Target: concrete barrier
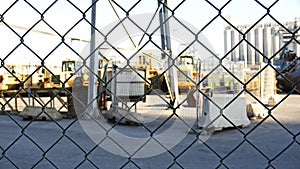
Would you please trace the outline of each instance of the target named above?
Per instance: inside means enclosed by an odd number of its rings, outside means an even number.
[[[47,107],[43,109],[41,106],[26,106],[23,110],[19,115],[25,120],[29,120],[33,119],[38,120],[52,120],[52,119],[56,120],[60,120],[62,118],[61,115],[55,108],[51,107]]]
[[[224,128],[237,126],[240,127],[245,127],[249,125],[250,121],[247,116],[246,107],[246,101],[245,97],[241,96],[236,99],[232,102],[224,109],[224,107],[234,98],[227,95],[218,95],[220,96],[214,96],[209,98],[213,101],[211,101],[207,98],[204,98],[203,101],[202,112],[202,116],[199,122],[199,126],[205,129],[205,128],[209,129],[220,130]],[[216,104],[221,108],[219,108],[214,104]]]
[[[138,125],[143,123],[143,116],[135,112],[132,112],[120,107],[115,106],[113,105],[109,110],[104,113],[103,114],[104,118],[107,119],[108,122],[122,124],[129,124]]]
[[[260,103],[254,102],[255,103],[251,103],[247,105],[247,116],[252,119],[260,118],[264,118],[265,117],[268,115],[268,110],[262,105]]]

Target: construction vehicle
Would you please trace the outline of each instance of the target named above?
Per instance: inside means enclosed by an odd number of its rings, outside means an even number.
[[[195,88],[196,84],[197,77],[198,73],[197,74],[198,68],[198,63],[196,62],[193,54],[184,54],[179,57],[179,63],[178,65],[179,69],[177,75],[178,73],[178,82],[179,92],[182,93],[188,92],[188,90]]]
[[[146,70],[146,80],[150,83],[147,83],[148,87],[151,82],[151,79],[154,77],[158,76],[159,74],[160,69],[163,67],[158,59],[154,58],[152,53],[150,52],[142,52],[142,54],[138,56],[134,65],[133,65],[135,68],[144,69]]]
[[[299,93],[300,89],[300,82],[299,84],[300,76],[300,58],[296,56],[296,54],[295,53],[291,51],[288,51],[284,53],[282,60],[283,60],[281,65],[278,70],[279,70],[279,74],[278,72],[276,79],[277,79],[277,86],[281,91],[285,92],[289,92],[295,88]]]
[[[83,62],[79,60],[71,59],[63,60],[61,66],[58,66],[52,69],[48,69],[50,66],[45,67],[34,65],[29,66],[27,65],[9,65],[5,66],[11,71],[0,76],[1,89],[4,90],[13,89],[17,89],[21,86],[26,89],[30,86],[30,88],[59,88],[63,87],[68,88],[72,87],[72,85],[75,79],[80,79],[83,86],[88,86],[88,81],[89,71],[82,66]],[[152,53],[144,53],[138,56],[136,63],[132,66],[138,69],[146,69],[146,75],[147,85],[149,88],[152,81],[154,88],[159,88],[166,92],[167,92],[166,82],[164,82],[164,76],[161,76],[161,70],[163,70],[163,66],[158,64],[159,61],[153,57]],[[179,57],[178,66],[180,70],[178,73],[178,82],[179,90],[182,92],[195,87],[196,74],[196,70],[194,58],[194,55],[190,54],[186,54]],[[104,67],[105,64],[109,64],[107,71],[110,71],[112,67],[112,64],[116,65],[120,65],[122,61],[113,60],[113,58],[99,57],[99,63],[98,74],[101,79],[103,77]],[[160,77],[159,81],[154,79]],[[29,76],[30,74],[30,78],[26,78]]]
[[[31,88],[60,88],[64,85],[65,88],[71,87],[73,82],[76,77],[81,76],[80,66],[83,64],[79,61],[73,60],[63,60],[61,66],[44,66],[46,67],[35,65],[6,65],[6,68],[10,71],[3,72],[0,76],[0,81],[1,85],[0,86],[1,90],[11,90],[18,89],[22,86],[24,89]]]
[[[29,87],[33,88],[43,88],[45,82],[46,84],[49,80],[49,72],[45,73],[45,68],[35,65],[27,66],[29,65],[6,65],[6,68],[9,70],[4,72],[0,75],[1,90],[14,90],[19,89],[22,85],[24,89]],[[29,69],[31,69],[35,71],[31,73],[30,73]],[[31,75],[30,77],[28,76]]]
[[[57,76],[52,78],[52,81],[55,82],[53,87],[62,87],[62,82],[64,83],[64,87],[68,88],[72,87],[72,85],[75,79],[82,76],[82,70],[81,68],[83,64],[82,61],[72,59],[62,60],[61,73]],[[86,78],[84,75],[83,78]]]
[[[19,87],[20,81],[22,81],[24,79],[21,74],[18,74],[15,69],[16,69],[14,65],[7,65],[7,70],[8,68],[9,72],[2,72],[2,74],[0,76],[1,90],[16,89]]]
[[[153,89],[159,89],[165,93],[169,92],[168,91],[168,87],[167,82],[165,79],[166,72],[162,75],[163,71],[161,71],[167,69],[162,67],[164,67],[161,60],[160,61],[154,57],[151,53],[143,53],[143,55],[139,56],[137,62],[136,67],[145,68],[146,70],[146,78],[149,82],[148,87],[152,86]],[[196,85],[197,71],[198,70],[197,61],[195,61],[195,56],[192,54],[184,54],[179,56],[178,60],[176,63],[178,68],[177,72],[178,78],[178,84],[179,92],[182,93],[187,93],[189,89],[195,88]],[[158,64],[154,64],[153,61],[160,63]]]

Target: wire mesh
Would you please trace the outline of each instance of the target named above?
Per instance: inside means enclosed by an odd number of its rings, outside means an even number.
[[[290,79],[288,75],[276,67],[275,60],[289,46],[300,47],[299,32],[300,27],[297,22],[292,29],[272,15],[271,11],[282,1],[275,1],[268,5],[261,1],[256,0],[252,2],[256,7],[263,11],[261,17],[251,24],[242,29],[222,14],[234,1],[227,1],[222,4],[207,0],[200,2],[214,11],[214,15],[195,30],[177,17],[186,12],[188,17],[195,17],[188,11],[181,11],[189,1],[179,1],[169,6],[166,0],[153,1],[152,17],[145,18],[147,25],[141,25],[134,18],[135,11],[143,11],[145,1],[125,2],[112,0],[104,1],[93,1],[89,4],[71,0],[42,2],[25,0],[21,1],[2,2],[0,16],[0,29],[8,33],[8,38],[2,38],[8,49],[1,51],[1,80],[0,153],[0,168],[263,168],[296,168],[300,166],[299,152],[300,152],[298,112],[297,106],[299,79]],[[280,27],[280,31],[288,34],[283,45],[270,52],[253,40],[251,34],[266,18],[270,18],[272,22]],[[266,115],[257,120],[252,120],[250,125],[245,128],[234,121],[225,111],[246,95],[247,99],[258,103]],[[230,42],[232,46],[226,46],[224,55],[217,54],[204,42],[200,35],[219,19],[226,25],[223,32],[238,35],[230,40],[225,38],[225,42]],[[173,19],[186,32],[187,44],[181,45],[178,53],[171,49],[172,25],[168,23]],[[275,94],[275,74],[282,77],[290,87],[274,105],[267,105],[264,100]],[[217,116],[203,126],[199,126],[199,119],[206,115],[203,105],[203,99],[218,109]],[[90,44],[94,42],[74,36],[81,33],[89,36],[90,31],[96,39],[95,44],[82,50],[80,43]],[[28,20],[22,21],[25,26],[12,24],[11,17],[20,17],[19,7],[23,8]],[[221,117],[231,128],[217,133],[212,126]],[[119,21],[115,22],[106,19],[107,15],[95,12],[96,6],[98,11],[107,7],[112,9],[112,14]],[[93,23],[98,16],[103,23],[113,23],[102,30]],[[248,70],[250,61],[264,62],[259,69]],[[21,116],[26,106],[34,106],[38,112],[31,112],[26,116]],[[126,43],[132,45],[125,50],[117,46],[122,42],[121,35],[125,35]],[[91,99],[88,87],[93,83],[97,88],[97,92]],[[220,106],[213,98],[217,95],[227,95]],[[196,54],[200,47],[206,57],[193,58],[191,53]],[[68,55],[67,59],[55,67],[57,60],[63,55]],[[253,54],[252,58],[246,57],[242,51],[246,49]],[[39,42],[48,47],[40,50],[36,47]],[[41,40],[45,36],[52,38],[51,43]],[[149,52],[145,50],[149,45],[156,49]],[[91,68],[93,61],[100,69]],[[141,40],[130,35],[140,34]],[[151,26],[151,22],[159,22],[155,27]],[[53,112],[47,107],[54,107],[57,111]],[[23,63],[18,61],[21,57],[25,58]],[[86,33],[80,29],[91,30]],[[99,55],[101,59],[92,59]],[[88,81],[95,76],[95,81]],[[97,111],[93,110],[95,102]],[[57,14],[54,9],[59,9]]]

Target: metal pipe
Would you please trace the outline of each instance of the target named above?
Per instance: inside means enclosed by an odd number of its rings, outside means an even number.
[[[91,56],[90,57],[90,61],[89,65],[91,73],[89,77],[88,94],[88,102],[86,103],[90,104],[89,108],[87,109],[90,116],[90,117],[93,116],[94,110],[99,109],[97,108],[96,95],[96,78],[94,74],[96,74],[98,73],[97,66],[98,62],[97,55],[98,50],[95,50],[96,44],[95,46],[96,38],[95,33],[96,33],[95,29],[96,21],[96,0],[92,0],[92,4],[91,17],[91,35],[90,52]]]
[[[166,81],[167,85],[168,83],[168,78],[170,81],[170,89],[171,87],[170,96],[171,96],[170,103],[173,107],[174,109],[179,103],[179,97],[178,80],[177,71],[173,64],[175,64],[175,62],[173,62],[173,58],[174,59],[172,55],[171,45],[170,30],[168,18],[168,11],[166,8],[168,4],[167,5],[167,0],[165,0],[162,8],[160,11],[160,18],[159,16],[160,21],[161,35],[162,48],[164,52],[166,51],[169,51],[168,63],[168,67],[169,69]],[[162,55],[162,59],[165,59],[166,55],[167,54],[163,53]]]

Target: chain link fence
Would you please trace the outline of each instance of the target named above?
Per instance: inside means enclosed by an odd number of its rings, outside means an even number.
[[[238,1],[159,1],[118,1],[114,0],[85,2],[69,0],[47,1],[0,1],[1,61],[1,68],[0,168],[298,168],[300,164],[300,133],[298,95],[299,76],[292,77],[286,72],[297,73],[297,68],[277,67],[280,60],[297,66],[297,58],[290,59],[283,56],[289,46],[299,52],[299,25],[297,21],[291,26],[278,19],[272,12],[276,8],[283,8],[281,0],[269,2],[255,0],[250,2],[261,14],[254,22],[246,26],[238,26],[228,17],[223,15]],[[260,24],[264,24],[265,20],[281,28],[276,32],[284,37],[281,44],[269,51],[261,44],[269,39],[254,39],[252,33]],[[286,91],[278,96],[276,89],[276,75],[287,84]],[[220,29],[222,37],[204,36],[203,32]],[[217,53],[214,49],[218,41],[225,42],[224,54]],[[209,8],[212,13],[206,13],[209,17],[198,16],[199,8]],[[201,23],[200,27],[191,25],[179,17],[188,18]],[[255,120],[249,116],[250,107],[253,115],[261,114]],[[238,12],[248,6],[239,6]]]

